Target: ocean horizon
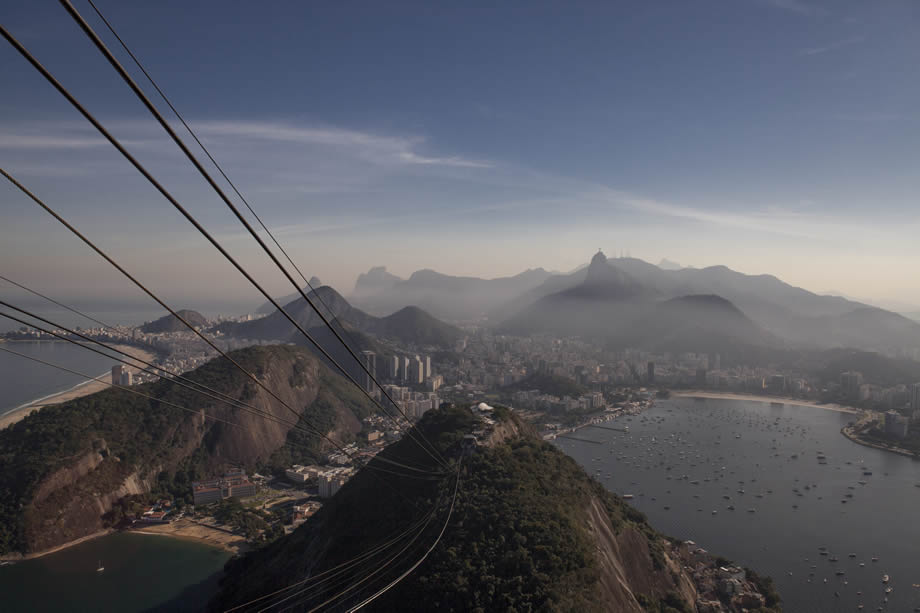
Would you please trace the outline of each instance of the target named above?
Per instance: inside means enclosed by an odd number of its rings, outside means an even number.
[[[86,383],[88,379],[10,353],[0,352],[0,417],[16,410]],[[100,355],[63,341],[19,341],[5,344],[11,350],[96,377],[107,372],[117,361]]]

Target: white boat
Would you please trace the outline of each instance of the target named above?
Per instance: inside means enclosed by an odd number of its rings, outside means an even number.
[[[100,559],[96,572],[102,572],[105,570],[103,565],[102,564]]]

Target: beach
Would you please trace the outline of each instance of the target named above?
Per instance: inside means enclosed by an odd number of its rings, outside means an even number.
[[[234,554],[240,553],[246,550],[248,545],[244,537],[223,528],[214,527],[188,518],[183,518],[167,524],[152,524],[133,530],[133,533],[164,536],[194,541],[223,549]]]
[[[863,410],[833,403],[821,403],[790,397],[771,396],[726,392],[720,392],[693,390],[671,391],[671,397],[692,397],[760,402],[780,402],[791,405],[815,407],[844,413],[861,414]]]
[[[183,518],[166,524],[150,524],[136,523],[134,528],[123,531],[137,534],[175,538],[215,547],[233,554],[244,553],[248,548],[248,544],[243,536],[233,533],[226,528],[213,526],[188,518]],[[17,562],[33,559],[60,552],[80,544],[116,533],[116,529],[108,528],[48,549],[23,555],[19,554],[11,554],[4,556],[0,556],[0,560]]]
[[[110,387],[111,377],[110,373],[103,373],[102,375],[84,382],[62,392],[40,398],[16,408],[0,417],[0,429],[3,429],[21,420],[33,412],[39,410],[45,406],[62,403],[95,393]],[[117,349],[139,358],[152,362],[155,356],[152,352],[129,345],[112,345]],[[133,374],[137,373],[139,369],[131,366],[124,367]]]

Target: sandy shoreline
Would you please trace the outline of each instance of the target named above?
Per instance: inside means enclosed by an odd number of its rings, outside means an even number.
[[[680,391],[672,391],[671,395],[677,397],[693,397],[736,400],[771,403],[769,402],[780,402],[791,405],[812,407],[853,414],[861,414],[863,410],[832,403],[820,403],[791,397],[767,396],[740,393],[684,390]]]
[[[125,532],[136,534],[174,538],[194,542],[223,550],[235,555],[247,551],[249,546],[244,537],[219,528],[208,526],[187,518],[185,518],[166,524],[152,524],[148,525],[138,524],[143,527],[125,530]],[[23,555],[15,554],[0,557],[0,560],[16,562],[34,559],[53,554],[88,541],[113,534],[119,531],[111,528],[93,533],[43,551]]]
[[[38,552],[23,554],[16,553],[0,556],[0,560],[6,561],[17,562],[34,559],[49,555],[88,541],[114,533],[115,529],[104,529],[69,542]]]
[[[187,518],[183,518],[167,524],[152,524],[131,530],[132,533],[169,537],[192,541],[211,546],[236,554],[246,551],[248,545],[244,537],[219,528],[211,527]]]
[[[110,387],[110,375],[106,373],[96,378],[91,379],[62,392],[41,398],[19,407],[0,417],[0,429],[5,428],[21,420],[31,413],[49,405],[62,403],[95,393]],[[155,356],[152,352],[129,345],[112,345],[112,346],[133,356],[152,362]],[[137,368],[126,366],[126,369],[135,374],[139,372]]]

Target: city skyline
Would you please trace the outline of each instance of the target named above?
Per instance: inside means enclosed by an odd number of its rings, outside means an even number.
[[[686,266],[724,265],[747,274],[768,274],[818,293],[833,292],[877,303],[920,304],[920,289],[912,287],[909,262],[920,254],[915,207],[918,117],[912,107],[920,88],[909,75],[920,48],[913,34],[917,9],[907,2],[884,5],[753,0],[735,3],[711,2],[528,11],[512,4],[484,15],[473,7],[432,9],[419,5],[314,11],[295,4],[253,15],[241,5],[215,23],[213,5],[182,7],[183,20],[171,21],[171,11],[137,5],[100,6],[304,270],[349,295],[357,275],[378,264],[403,277],[425,267],[456,275],[499,277],[538,267],[565,272],[585,263],[598,246],[614,257],[623,251],[655,264],[665,257]],[[258,304],[262,299],[8,46],[0,61],[10,78],[0,129],[2,165],[172,300],[187,303],[203,293],[220,304]],[[235,222],[61,9],[51,4],[9,7],[4,23],[278,296],[292,291]],[[5,213],[0,248],[8,276],[56,291],[64,299],[142,303],[142,298],[6,183],[0,192]],[[108,43],[112,42],[87,7],[77,6]]]

